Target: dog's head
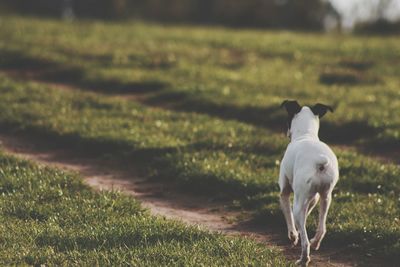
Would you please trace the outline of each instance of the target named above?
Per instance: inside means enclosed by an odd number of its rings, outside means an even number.
[[[288,127],[287,134],[289,138],[296,138],[302,135],[310,135],[318,138],[319,124],[319,119],[321,118],[329,111],[333,112],[333,108],[329,106],[322,104],[318,103],[311,107],[305,106],[302,107],[297,101],[293,100],[285,100],[280,106],[285,108],[288,114],[288,118],[287,125]]]

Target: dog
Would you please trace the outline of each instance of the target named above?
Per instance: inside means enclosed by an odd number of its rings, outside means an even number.
[[[290,139],[290,142],[281,161],[279,179],[280,195],[280,203],[286,222],[288,230],[288,236],[293,245],[297,245],[300,233],[301,247],[301,256],[296,265],[307,266],[310,261],[310,248],[318,250],[322,240],[326,232],[326,219],[331,200],[332,191],[339,178],[339,171],[337,158],[332,150],[324,143],[320,141],[318,136],[319,126],[319,120],[329,111],[333,112],[332,107],[319,103],[311,107],[305,106],[300,106],[298,102],[293,100],[286,100],[280,105],[285,108],[288,114],[288,127],[287,134]],[[314,237],[309,241],[306,229],[306,219],[317,203],[320,199],[319,223]],[[292,211],[289,197],[292,191],[294,193],[293,206],[293,211]]]

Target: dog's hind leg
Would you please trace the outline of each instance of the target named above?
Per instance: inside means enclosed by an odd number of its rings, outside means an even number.
[[[290,185],[286,177],[284,176],[280,178],[279,182],[280,188],[280,202],[281,208],[285,218],[288,230],[288,237],[291,241],[294,246],[297,245],[298,241],[298,233],[295,227],[292,209],[291,210],[290,198],[290,194],[292,190]]]
[[[310,261],[310,244],[307,233],[306,228],[306,223],[307,213],[308,207],[312,199],[313,198],[308,198],[302,195],[296,195],[295,191],[293,210],[296,226],[300,234],[302,252],[301,253],[301,258],[295,263],[298,265],[307,266]]]
[[[331,201],[331,193],[327,193],[327,194],[321,196],[320,206],[319,217],[319,222],[317,230],[315,235],[311,240],[311,246],[314,250],[318,250],[320,246],[320,244],[326,232],[326,221],[327,215]]]

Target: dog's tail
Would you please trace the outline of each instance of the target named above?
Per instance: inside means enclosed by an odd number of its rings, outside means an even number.
[[[330,162],[328,157],[324,155],[320,155],[319,159],[317,161],[316,166],[317,172],[321,173],[326,171],[327,168]]]

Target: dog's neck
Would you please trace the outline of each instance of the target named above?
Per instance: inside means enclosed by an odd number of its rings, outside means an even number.
[[[314,117],[316,116],[311,113],[312,114],[305,114],[303,113],[297,118],[292,121],[290,132],[290,138],[292,142],[295,141],[303,139],[310,139],[319,140],[318,134],[319,128],[319,120]]]
[[[296,131],[291,131],[290,136],[291,142],[300,141],[298,140],[308,139],[319,140],[318,133],[319,132],[309,131],[311,130],[304,131],[294,130]]]

